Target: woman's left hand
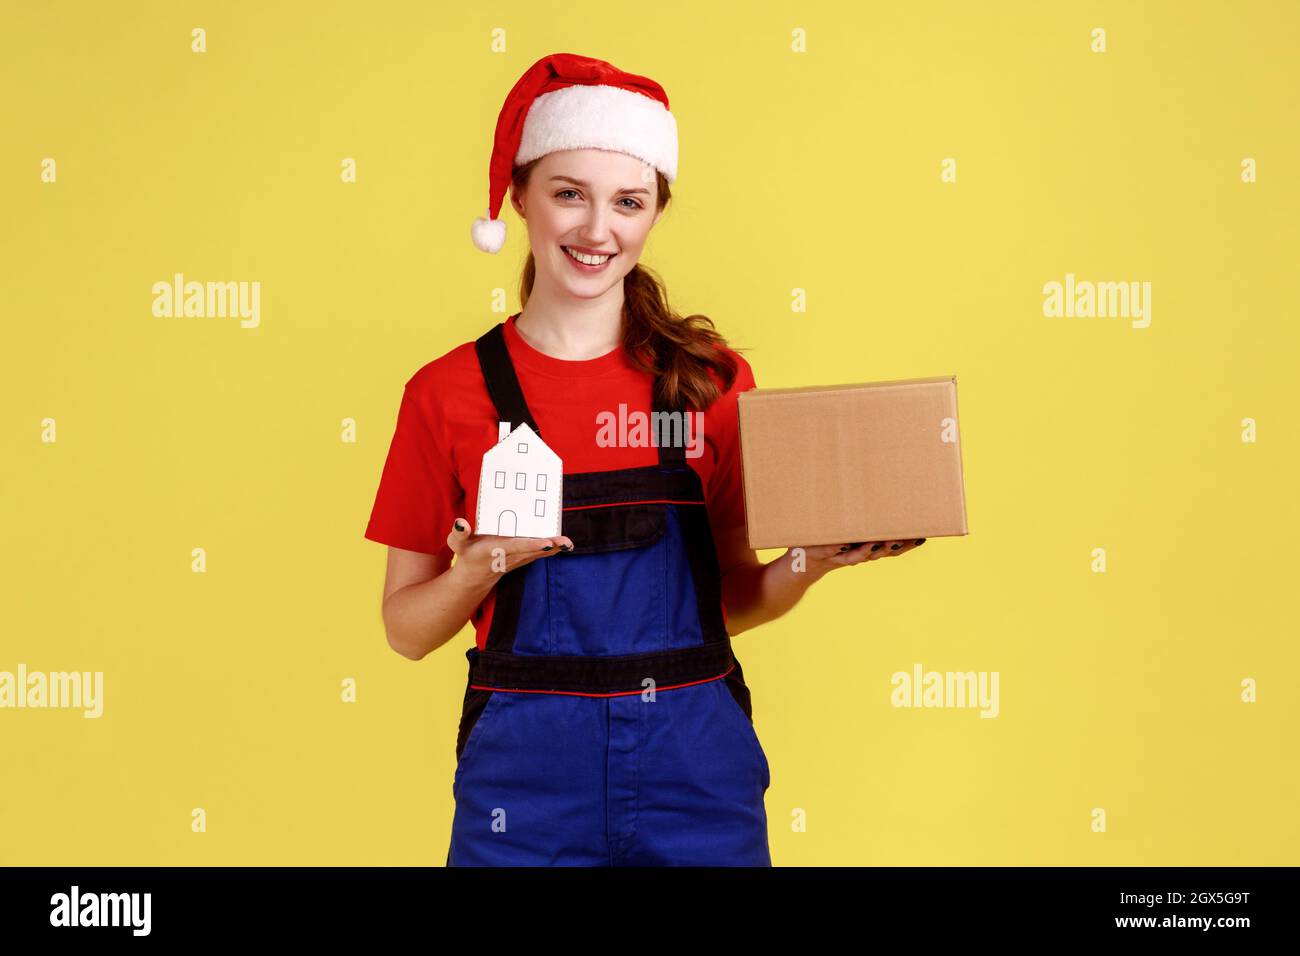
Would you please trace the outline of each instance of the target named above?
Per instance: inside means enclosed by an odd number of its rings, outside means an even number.
[[[830,545],[808,546],[802,548],[809,568],[815,567],[823,573],[838,568],[905,554],[925,543],[926,538],[855,543],[840,545]]]

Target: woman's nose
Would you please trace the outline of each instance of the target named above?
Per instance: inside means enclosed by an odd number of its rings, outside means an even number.
[[[583,241],[597,248],[609,238],[608,217],[602,210],[593,210],[588,216],[583,229]]]

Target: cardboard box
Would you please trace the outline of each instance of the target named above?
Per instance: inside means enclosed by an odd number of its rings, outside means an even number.
[[[738,395],[739,427],[749,546],[755,549],[961,535],[968,534],[957,411],[956,376],[842,385],[752,389]]]

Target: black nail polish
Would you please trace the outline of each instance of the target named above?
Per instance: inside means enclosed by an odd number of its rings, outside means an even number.
[[[916,539],[916,545],[920,545],[924,543],[926,540],[926,538]]]
[[[454,522],[456,531],[464,531],[465,527],[459,519]]]
[[[872,545],[871,551],[875,551],[882,547],[882,543],[878,542]]]
[[[541,548],[541,551],[546,552],[544,551],[549,551],[552,549],[552,545],[548,545]]]
[[[844,552],[848,550],[849,550],[849,546],[845,545],[846,546],[841,546],[839,549],[840,552]]]
[[[562,545],[560,548],[561,551],[568,552],[573,550],[573,547],[570,545]]]
[[[901,546],[901,544],[897,543],[896,543],[891,546],[891,550],[898,550]]]

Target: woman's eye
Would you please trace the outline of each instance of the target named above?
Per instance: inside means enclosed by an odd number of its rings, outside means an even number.
[[[622,207],[625,209],[636,210],[643,208],[641,203],[637,200],[631,197],[625,197],[619,202],[625,202],[631,204]],[[566,198],[570,196],[577,198],[578,194],[576,190],[572,189],[566,189],[556,193],[556,198]]]

